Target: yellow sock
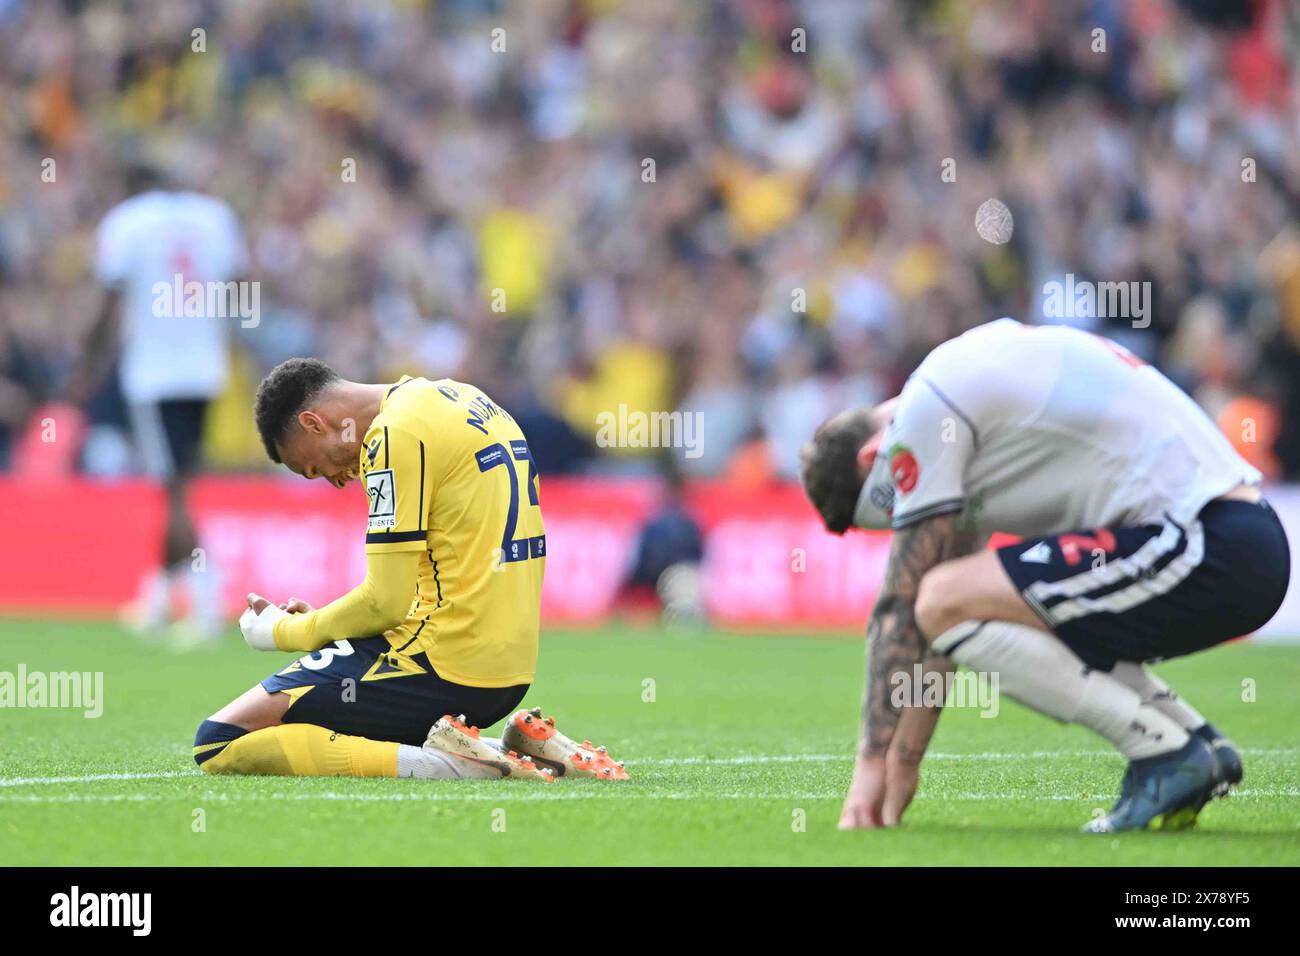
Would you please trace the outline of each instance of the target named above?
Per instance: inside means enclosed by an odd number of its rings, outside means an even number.
[[[336,733],[317,725],[292,723],[265,728],[240,736],[202,763],[203,770],[214,773],[314,776],[396,777],[398,744]]]

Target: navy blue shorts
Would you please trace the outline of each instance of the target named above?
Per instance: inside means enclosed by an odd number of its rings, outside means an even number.
[[[1189,654],[1257,630],[1270,620],[1282,603],[1290,579],[1290,550],[1284,528],[1268,503],[1216,500],[1206,505],[1195,519],[1182,525],[1168,517],[1162,524],[1085,530],[1026,540],[996,551],[1004,568],[1031,608],[1090,667],[1109,670],[1116,661],[1151,661]]]
[[[516,708],[528,690],[528,685],[493,688],[468,687],[440,678],[422,651],[411,654],[396,651],[382,635],[336,642],[302,658],[260,683],[268,693],[285,692],[294,698],[283,718],[285,723],[311,723],[340,733],[415,745],[422,745],[432,724],[443,715],[465,715],[468,724],[486,728],[509,715]]]
[[[202,437],[209,401],[205,399],[170,399],[156,402],[130,404],[129,410],[136,446],[145,471],[157,478],[167,480],[184,478],[194,473],[199,463]]]

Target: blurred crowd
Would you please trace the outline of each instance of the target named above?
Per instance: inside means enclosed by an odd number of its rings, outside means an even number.
[[[240,216],[263,306],[258,326],[235,329],[233,377],[207,422],[206,457],[215,467],[244,468],[263,460],[248,410],[260,375],[289,355],[318,355],[355,380],[388,381],[405,372],[476,382],[521,420],[543,471],[623,472],[663,467],[655,448],[599,448],[601,412],[676,410],[701,414],[702,453],[675,458],[680,473],[754,483],[795,475],[800,444],[835,410],[891,396],[927,350],[964,329],[1003,315],[1044,322],[1044,284],[1065,279],[1151,283],[1150,325],[1083,313],[1067,320],[1111,335],[1179,381],[1271,477],[1300,477],[1300,12],[1282,0],[992,0],[985,3],[792,0],[241,0],[0,0],[0,463],[39,404],[61,394],[103,294],[92,277],[96,226],[126,193],[128,168],[147,163],[177,185],[225,198]],[[131,468],[119,404],[108,387],[96,400],[82,468],[103,475]],[[990,243],[975,230],[976,209],[989,197],[1004,201],[1015,219],[1009,242]]]

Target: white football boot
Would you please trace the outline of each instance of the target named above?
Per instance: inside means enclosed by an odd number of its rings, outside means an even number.
[[[549,768],[540,766],[527,756],[523,756],[510,749],[503,753],[482,740],[478,728],[466,725],[464,715],[454,718],[450,715],[445,715],[431,727],[423,749],[437,751],[463,761],[468,761],[481,767],[495,769],[500,777],[553,783],[556,774]]]
[[[629,776],[621,761],[614,761],[608,754],[605,747],[594,747],[589,739],[578,744],[558,731],[553,717],[543,717],[541,708],[519,711],[510,718],[502,735],[503,744],[512,750],[552,769],[557,776],[586,777],[605,780],[628,780]]]

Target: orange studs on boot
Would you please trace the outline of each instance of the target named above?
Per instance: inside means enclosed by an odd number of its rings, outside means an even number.
[[[538,763],[553,768],[557,775],[612,780],[625,780],[630,778],[622,765],[614,762],[604,747],[597,748],[588,738],[579,745],[557,729],[554,717],[543,717],[541,708],[518,711],[509,719],[503,732],[503,740],[506,746],[521,755],[532,758]]]
[[[466,715],[461,714],[456,717],[446,714],[443,718],[458,730],[474,738],[478,738],[480,734],[479,728],[475,726],[467,726],[466,721]]]
[[[543,742],[554,736],[555,732],[553,720],[549,723],[540,719],[540,709],[538,708],[533,711],[519,711],[514,717],[511,722],[518,731],[534,741]]]

